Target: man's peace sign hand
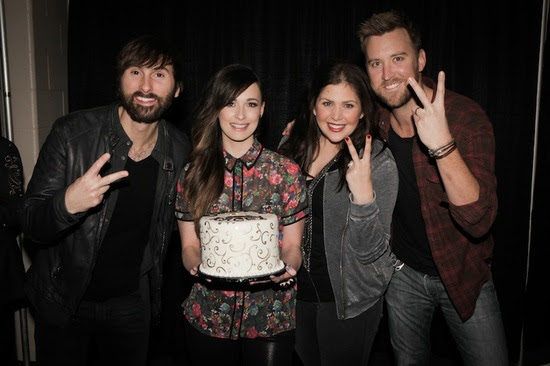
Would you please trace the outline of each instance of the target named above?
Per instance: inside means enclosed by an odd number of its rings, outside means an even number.
[[[111,184],[123,178],[128,176],[128,172],[124,170],[107,175],[103,177],[100,174],[101,169],[110,158],[110,153],[105,153],[80,177],[67,188],[65,195],[65,204],[69,213],[74,214],[84,212],[93,207],[97,206],[102,202],[105,192],[107,192]]]
[[[408,82],[414,91],[420,102],[422,103],[423,107],[415,106],[411,111],[415,123],[418,136],[424,145],[429,149],[436,149],[448,143],[452,138],[449,130],[445,112],[444,100],[445,94],[445,73],[441,70],[438,75],[437,92],[433,103],[431,103],[423,88],[418,83],[414,78],[409,78]]]

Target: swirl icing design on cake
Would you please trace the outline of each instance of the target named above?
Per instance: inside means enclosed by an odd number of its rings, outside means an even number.
[[[279,230],[277,215],[269,213],[243,212],[233,212],[201,217],[200,222],[201,262],[200,271],[209,276],[225,278],[253,278],[268,275],[279,271],[284,267],[284,263],[280,260],[280,249],[278,243]]]

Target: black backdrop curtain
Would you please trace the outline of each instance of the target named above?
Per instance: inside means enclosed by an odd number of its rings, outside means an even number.
[[[207,79],[222,66],[235,62],[248,64],[257,71],[267,88],[267,109],[262,124],[262,140],[267,147],[275,147],[286,122],[292,118],[296,104],[312,71],[318,63],[329,58],[343,58],[362,64],[362,57],[356,35],[357,26],[372,13],[394,8],[404,10],[420,24],[428,61],[424,74],[436,78],[438,69],[446,71],[448,88],[467,95],[482,105],[494,124],[497,145],[496,168],[498,181],[499,213],[494,232],[496,241],[493,273],[502,308],[512,361],[518,361],[521,355],[522,329],[524,333],[524,365],[549,363],[550,338],[543,328],[549,324],[547,291],[543,290],[547,276],[544,264],[549,253],[542,215],[548,201],[546,167],[548,148],[541,139],[533,208],[530,203],[534,155],[538,66],[543,0],[493,3],[473,0],[451,1],[369,0],[349,1],[310,0],[250,1],[238,0],[223,2],[213,1],[141,0],[91,1],[70,1],[68,50],[69,80],[69,107],[71,111],[111,103],[115,98],[114,58],[121,44],[133,36],[145,33],[155,34],[177,43],[183,52],[184,70],[184,91],[169,112],[168,119],[188,133],[190,126],[187,116]],[[548,136],[548,124],[541,122],[539,136]],[[540,110],[540,121],[548,121],[548,106]],[[543,85],[543,95],[548,95],[548,85]]]

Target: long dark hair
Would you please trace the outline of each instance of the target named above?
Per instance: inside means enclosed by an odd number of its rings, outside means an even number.
[[[374,96],[369,88],[366,73],[362,68],[355,64],[337,60],[324,63],[318,67],[308,88],[307,96],[301,105],[288,139],[279,149],[280,153],[294,160],[301,168],[303,174],[307,176],[312,163],[319,153],[319,142],[322,135],[317,123],[313,110],[320,94],[327,85],[348,84],[358,96],[364,116],[360,119],[356,128],[349,137],[358,151],[364,148],[366,134],[370,133],[374,140],[377,135],[374,123],[376,116],[376,110],[374,102]],[[341,189],[345,181],[345,170],[351,158],[344,141],[341,142],[343,163],[339,171],[341,176],[339,188]]]
[[[201,96],[192,113],[193,126],[191,131],[193,147],[190,165],[183,181],[184,190],[186,197],[190,203],[190,212],[195,222],[196,227],[201,217],[208,213],[210,208],[219,198],[223,190],[224,178],[224,162],[222,138],[222,133],[218,117],[220,112],[226,105],[234,100],[251,85],[255,83],[262,89],[259,77],[250,67],[239,64],[232,64],[223,68],[210,78]]]

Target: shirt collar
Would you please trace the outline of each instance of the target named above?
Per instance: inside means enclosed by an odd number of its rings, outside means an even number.
[[[158,123],[158,134],[157,141],[151,153],[153,157],[158,163],[162,165],[165,170],[173,170],[173,164],[171,156],[168,153],[168,139],[165,122],[162,118]],[[112,117],[112,126],[114,133],[113,137],[115,140],[111,143],[114,145],[121,144],[125,146],[128,150],[132,143],[122,126],[119,116],[118,111],[120,104],[118,102],[113,104]]]
[[[222,152],[224,153],[225,167],[228,171],[232,171],[237,161],[240,160],[249,169],[254,165],[260,155],[263,148],[260,142],[254,137],[254,142],[248,151],[239,158],[234,157],[225,150]]]

